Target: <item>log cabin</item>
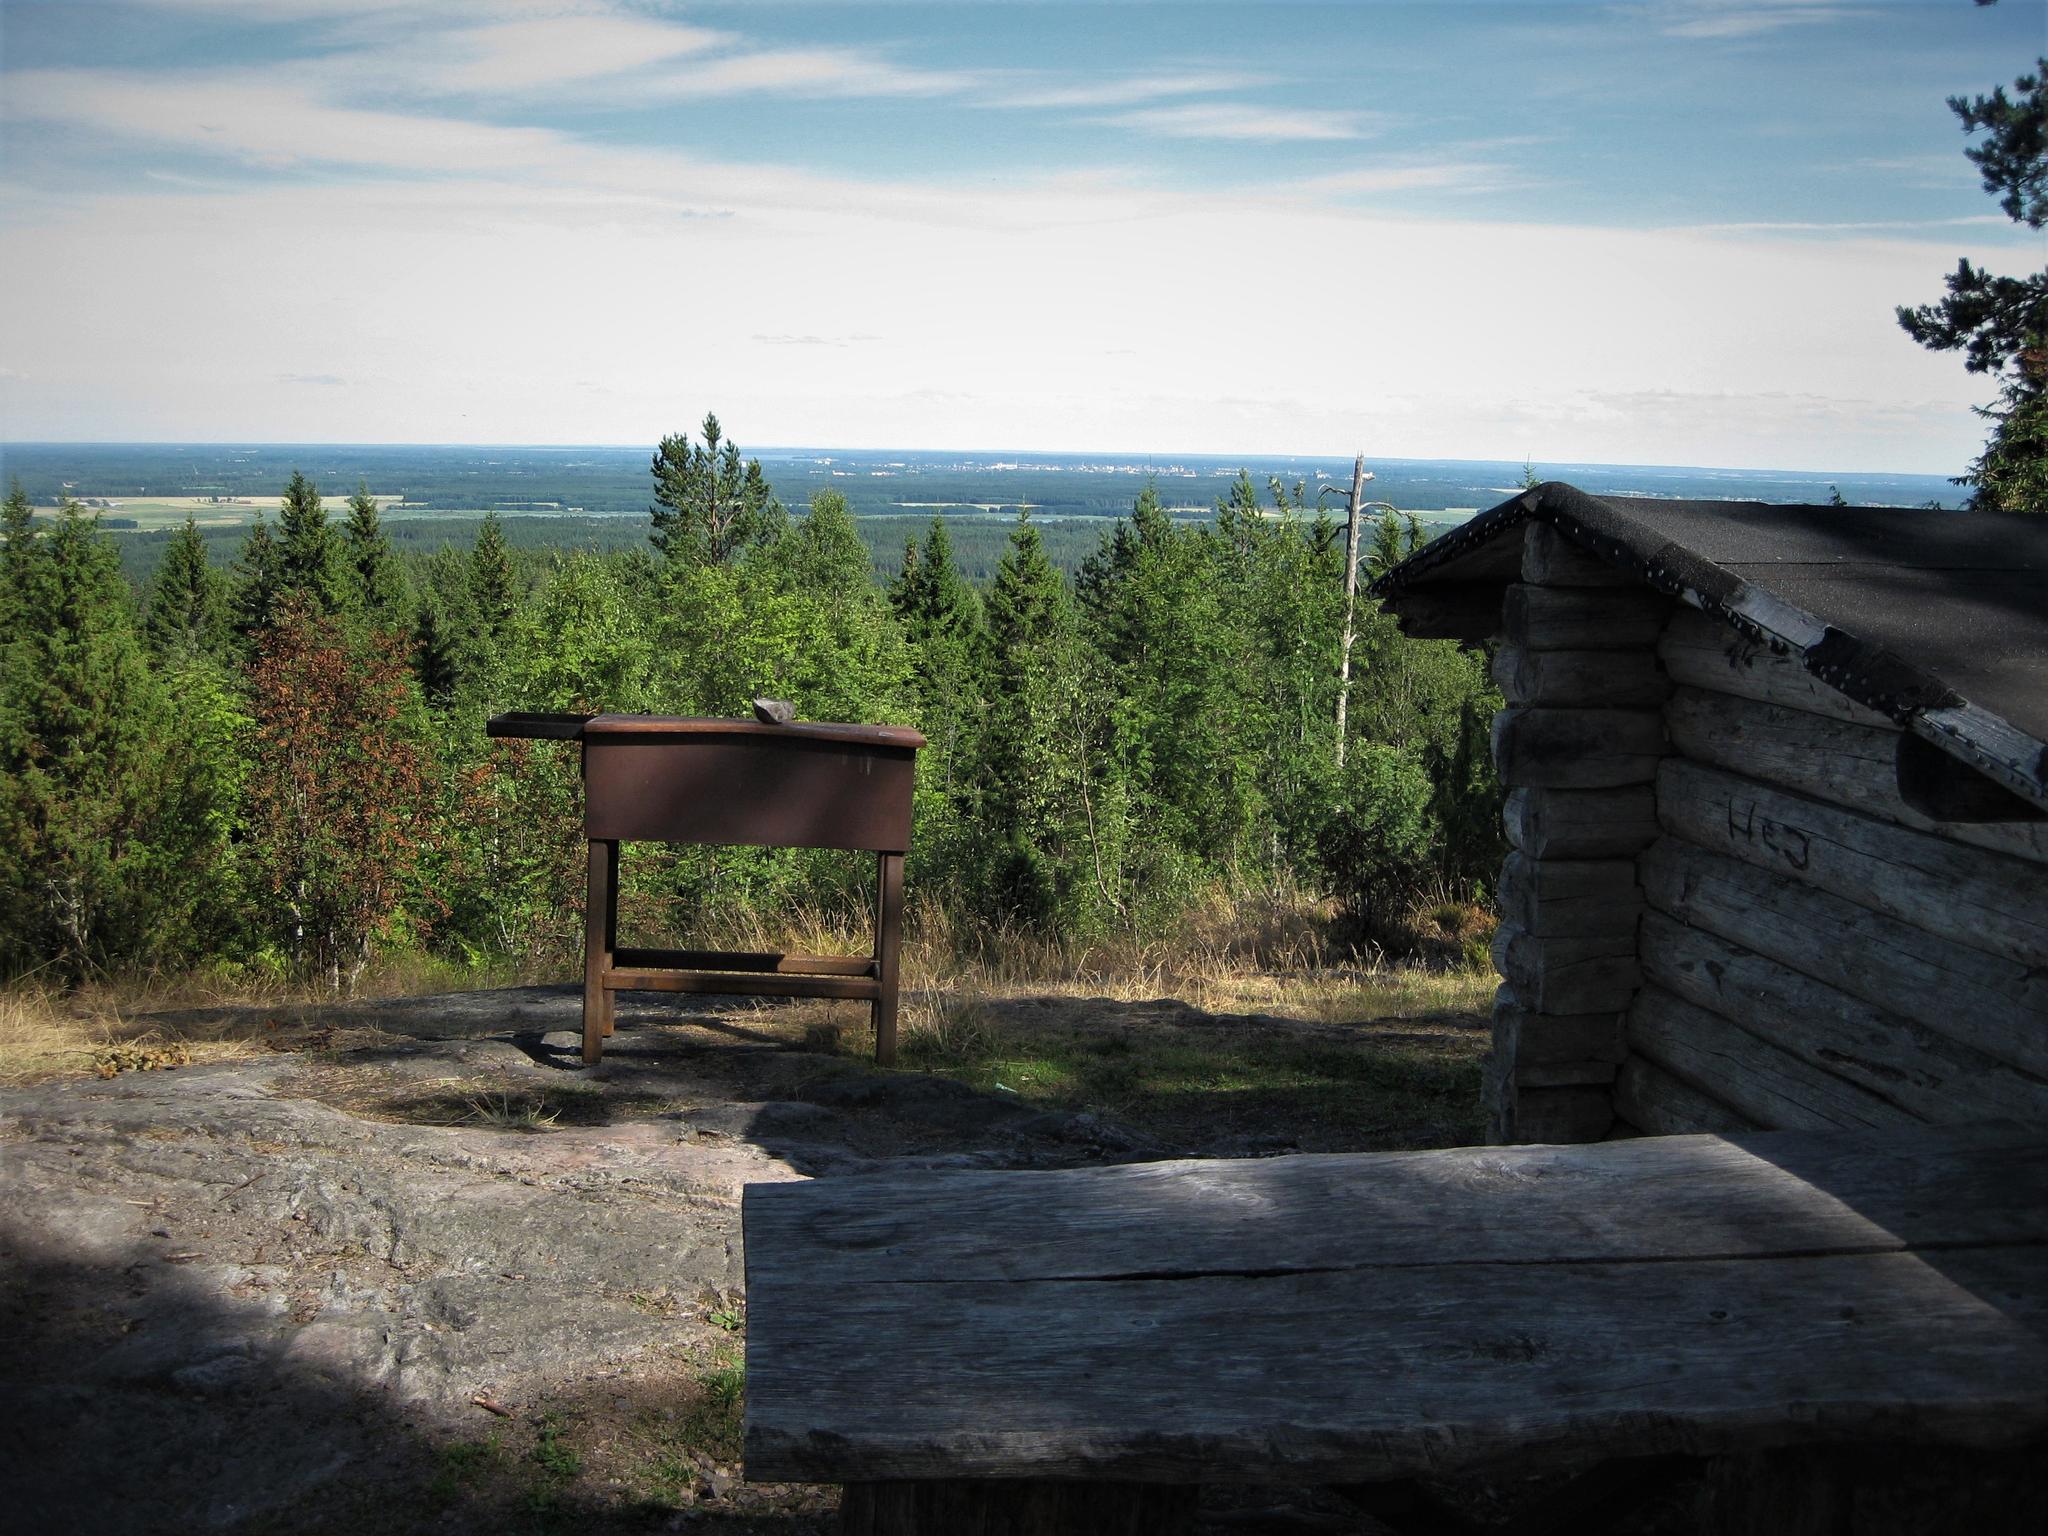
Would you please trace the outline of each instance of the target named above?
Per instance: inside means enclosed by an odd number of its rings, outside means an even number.
[[[2048,519],[2007,514],[1598,497],[1549,482],[1477,516],[1385,573],[1370,587],[1409,635],[1489,646],[1505,704],[1492,729],[1510,851],[1500,877],[1493,1046],[1485,1087],[1491,1141],[1564,1142],[1696,1131],[1867,1129],[1994,1120],[2048,1123]]]

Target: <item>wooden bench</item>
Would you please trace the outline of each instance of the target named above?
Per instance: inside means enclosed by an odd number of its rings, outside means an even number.
[[[2048,1129],[1997,1125],[1887,1133],[1684,1136],[1595,1144],[1138,1164],[1063,1171],[893,1174],[747,1187],[743,1209],[749,1296],[745,1457],[750,1480],[845,1483],[847,1530],[1182,1530],[1201,1482],[1348,1486],[1366,1499],[1413,1489],[1414,1478],[1638,1458],[1743,1456],[1793,1446],[1939,1445],[2048,1470],[2028,1449],[2048,1438]]]

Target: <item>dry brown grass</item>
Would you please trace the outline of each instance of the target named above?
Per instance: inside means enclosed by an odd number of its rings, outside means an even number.
[[[110,1077],[123,1070],[145,1070],[255,1054],[263,1049],[257,1034],[241,1024],[167,1029],[141,1016],[144,1009],[107,991],[64,996],[36,989],[15,988],[0,993],[0,1083],[16,1084],[57,1076],[93,1074]]]
[[[1491,918],[1473,908],[1440,903],[1411,915],[1411,926],[1441,931],[1445,964],[1396,963],[1380,955],[1335,955],[1328,944],[1328,907],[1289,892],[1234,901],[1215,898],[1191,915],[1174,935],[1144,939],[1122,936],[1083,941],[1061,940],[1010,926],[961,931],[936,904],[912,907],[902,951],[903,1029],[957,1031],[962,1013],[975,999],[1046,995],[1128,1002],[1173,998],[1212,1013],[1277,1013],[1327,1024],[1472,1012],[1486,1007],[1499,980],[1489,969],[1466,963],[1491,929]],[[726,924],[707,941],[725,947],[824,954],[862,952],[871,941],[864,926],[808,911],[781,923]],[[866,1015],[862,1005],[830,1010],[830,1018]],[[863,1027],[840,1025],[845,1049]]]
[[[947,1059],[976,1054],[966,1041],[981,1001],[1050,996],[1127,1003],[1173,998],[1214,1014],[1276,1014],[1324,1025],[1473,1014],[1484,1009],[1498,979],[1470,962],[1491,923],[1479,910],[1445,903],[1420,906],[1401,920],[1406,930],[1435,939],[1435,966],[1332,951],[1329,908],[1296,892],[1283,890],[1238,898],[1213,897],[1167,936],[1065,940],[1005,925],[960,926],[937,903],[912,903],[901,957],[905,1039],[924,1037]],[[338,1000],[324,984],[203,972],[95,983],[68,993],[27,985],[0,990],[0,1082],[166,1065],[262,1053],[279,1040],[276,1017],[297,1017]],[[351,997],[359,1000],[571,980],[574,974],[543,963],[467,967],[419,955],[384,956],[364,974]],[[777,919],[730,920],[691,935],[691,943],[732,949],[858,954],[872,943],[864,916],[807,909]],[[774,1033],[814,1034],[820,1043],[856,1056],[871,1047],[865,1004],[776,1008]]]

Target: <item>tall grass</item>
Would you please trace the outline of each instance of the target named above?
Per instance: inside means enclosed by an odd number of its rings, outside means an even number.
[[[1395,917],[1406,953],[1430,959],[1394,962],[1378,947],[1340,948],[1333,942],[1331,906],[1284,887],[1240,897],[1214,892],[1168,934],[1074,939],[1000,921],[970,922],[937,900],[912,900],[902,950],[902,1025],[908,1050],[958,1058],[978,1000],[1036,994],[1127,1002],[1171,998],[1214,1013],[1278,1012],[1323,1023],[1472,1011],[1495,985],[1481,958],[1491,919],[1478,909],[1449,902],[1425,903]],[[264,1051],[276,1024],[347,1006],[323,984],[255,970],[202,970],[177,975],[104,978],[67,993],[22,982],[0,992],[0,1082],[170,1063],[180,1048],[197,1061]],[[364,972],[351,997],[362,1000],[577,979],[575,962],[547,957],[468,964],[408,951],[383,954]],[[811,907],[772,915],[755,912],[712,920],[687,934],[691,946],[819,954],[867,952],[873,937],[866,913]],[[839,1023],[826,1032],[841,1050],[858,1050],[867,1008],[844,1005],[824,1010]]]

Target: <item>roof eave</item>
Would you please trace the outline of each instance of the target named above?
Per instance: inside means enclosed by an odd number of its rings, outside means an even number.
[[[1497,634],[1503,589],[1519,577],[1519,566],[1505,561],[1499,540],[1531,521],[1543,521],[1578,546],[1669,596],[1721,618],[1746,637],[1795,658],[1816,680],[1895,723],[2040,809],[2048,810],[2048,745],[1882,646],[1867,642],[1673,541],[1644,537],[1650,531],[1619,509],[1562,482],[1546,482],[1472,518],[1380,576],[1366,591],[1386,604],[1408,635],[1482,643]],[[1490,590],[1493,600],[1490,614],[1483,596]]]

